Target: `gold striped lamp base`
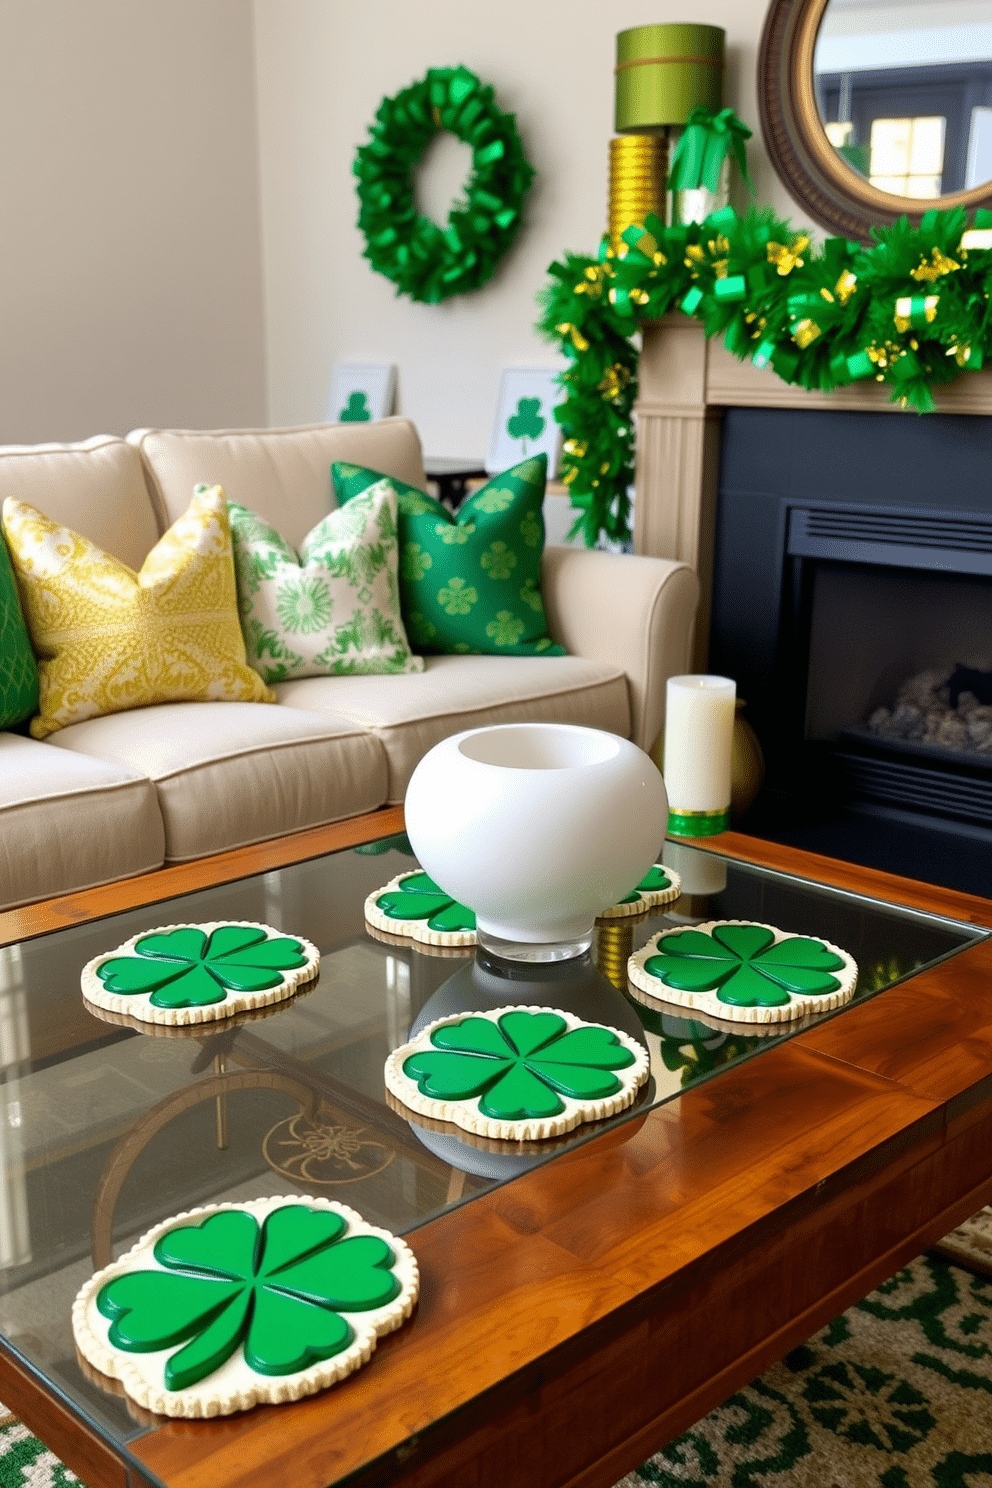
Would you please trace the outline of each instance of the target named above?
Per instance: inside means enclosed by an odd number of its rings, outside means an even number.
[[[668,155],[668,141],[665,135],[627,134],[610,139],[608,230],[611,249],[616,253],[623,247],[622,232],[631,225],[643,225],[646,217],[652,213],[664,222]]]
[[[595,935],[595,961],[600,972],[619,990],[625,991],[627,987],[627,964],[633,948],[633,928],[630,922],[622,920],[597,924]]]

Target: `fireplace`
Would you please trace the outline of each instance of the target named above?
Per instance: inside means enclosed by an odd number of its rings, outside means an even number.
[[[848,654],[860,658],[879,623],[883,591],[905,568],[914,583],[951,586],[892,608],[900,617],[970,611],[967,636],[949,635],[954,660],[981,659],[992,647],[982,639],[988,571],[979,565],[992,513],[992,368],[960,376],[938,395],[938,412],[922,418],[893,406],[890,389],[869,380],[823,394],[788,385],[770,371],[736,359],[686,315],[674,314],[642,327],[637,414],[637,488],[634,551],[686,561],[699,572],[702,590],[693,666],[734,675],[770,758],[768,787],[741,826],[744,830],[950,886],[992,893],[992,831],[969,804],[967,817],[924,804],[919,750],[901,750],[910,801],[885,800],[850,781],[845,742],[816,735],[842,731],[854,717],[823,722],[800,680],[836,642],[837,612],[851,614],[847,582],[863,583],[869,567],[868,598],[878,597]],[[881,556],[865,566],[865,550],[798,551],[827,537],[826,526],[839,522],[848,528],[830,535],[843,543],[868,536],[864,524],[883,522]],[[927,563],[902,564],[900,521],[929,528],[929,541],[904,544],[930,550]],[[874,768],[872,749],[860,738],[854,751],[862,775]],[[748,591],[726,588],[732,568],[740,579],[761,574]],[[933,525],[948,522],[956,529],[946,543]],[[963,526],[973,517],[976,533],[962,541]],[[981,777],[973,761],[958,773]],[[977,631],[974,611],[969,585],[978,596]],[[770,571],[760,554],[777,554]],[[878,771],[896,776],[884,760]]]
[[[715,528],[709,668],[734,677],[767,757],[767,784],[744,829],[978,892],[992,890],[992,746],[992,722],[992,577],[992,423],[980,418],[880,419],[872,413],[731,409],[723,418]]]

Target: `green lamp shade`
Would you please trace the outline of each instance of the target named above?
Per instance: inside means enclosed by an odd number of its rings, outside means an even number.
[[[639,132],[685,124],[691,110],[702,105],[718,111],[722,105],[722,93],[725,33],[722,28],[699,24],[652,24],[631,28],[617,33],[615,129],[618,133]]]

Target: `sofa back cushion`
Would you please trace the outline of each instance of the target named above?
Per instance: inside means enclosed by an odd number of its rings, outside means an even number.
[[[298,550],[304,538],[336,504],[330,473],[331,462],[344,460],[368,466],[416,486],[426,485],[420,443],[414,426],[405,418],[391,418],[368,424],[325,424],[294,428],[220,431],[138,430],[127,437],[144,461],[152,499],[158,505],[162,530],[186,510],[197,484],[222,485],[229,500],[257,514]]]
[[[81,443],[0,447],[0,507],[7,496],[41,510],[57,524],[73,530],[137,571],[161,534],[147,489],[139,452],[124,440],[111,436],[98,436]],[[192,487],[184,505],[189,505]]]

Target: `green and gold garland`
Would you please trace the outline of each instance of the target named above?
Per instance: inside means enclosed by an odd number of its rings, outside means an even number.
[[[666,227],[654,218],[623,233],[627,250],[614,256],[605,238],[597,258],[571,255],[551,265],[539,329],[558,344],[571,363],[562,377],[567,396],[555,411],[564,433],[561,469],[578,516],[572,530],[593,546],[602,534],[619,541],[630,539],[628,491],[634,468],[632,417],[639,355],[633,339],[641,324],[679,308],[700,321],[708,337],[721,336],[733,355],[773,369],[785,382],[824,392],[869,377],[892,386],[893,400],[922,413],[935,409],[933,391],[992,356],[992,211],[978,211],[971,232],[965,210],[927,211],[917,229],[904,219],[874,233],[872,247],[833,237],[819,248],[768,209],[753,209],[742,217],[728,207],[700,222]]]
[[[525,157],[513,115],[498,109],[492,89],[464,67],[430,69],[425,78],[381,102],[369,131],[370,141],[358,149],[353,167],[360,204],[358,225],[367,240],[364,255],[375,269],[413,300],[432,304],[475,289],[488,281],[521,225],[523,200],[535,172]],[[463,198],[452,207],[445,229],[416,211],[413,172],[429,143],[439,131],[448,131],[473,150],[473,165]]]

